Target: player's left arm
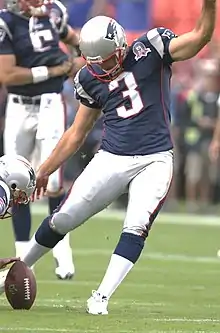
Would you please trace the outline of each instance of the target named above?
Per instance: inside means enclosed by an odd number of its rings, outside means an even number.
[[[189,59],[193,57],[211,40],[215,26],[216,16],[216,0],[203,0],[203,4],[201,14],[194,29],[192,31],[179,36],[178,38],[173,38],[170,42],[169,47],[169,51],[171,58],[175,61],[180,61]]]

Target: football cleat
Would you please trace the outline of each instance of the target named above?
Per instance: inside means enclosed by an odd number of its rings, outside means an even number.
[[[55,270],[55,275],[56,275],[58,279],[63,280],[68,280],[72,279],[75,273],[75,268],[71,260],[68,265],[63,265],[61,261],[61,263],[60,266],[58,260],[55,258],[54,257],[57,266]]]
[[[93,290],[92,293],[91,297],[87,300],[87,313],[95,315],[107,315],[108,313],[108,308],[107,310],[108,305],[108,301],[107,297],[102,295],[95,290]]]
[[[74,274],[74,270],[70,269],[69,270],[61,267],[57,267],[55,270],[55,273],[58,279],[63,280],[69,280],[73,278]]]

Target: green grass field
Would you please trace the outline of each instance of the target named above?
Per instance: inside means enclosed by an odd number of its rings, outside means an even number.
[[[57,332],[66,333],[70,332],[81,333],[127,333],[132,332],[143,333],[176,332],[180,333],[195,332],[220,332],[220,260],[215,256],[220,244],[220,218],[212,220],[207,217],[199,218],[186,217],[176,216],[163,216],[155,223],[141,259],[134,269],[113,296],[109,305],[109,316],[92,316],[85,313],[85,303],[92,290],[96,288],[102,277],[108,262],[111,253],[118,239],[122,223],[120,218],[99,217],[92,220],[72,234],[72,244],[75,256],[76,274],[74,280],[65,282],[58,281],[54,275],[54,263],[50,253],[35,266],[38,286],[38,292],[35,306],[29,311],[15,311],[11,309],[4,296],[0,300],[0,332]],[[2,257],[13,254],[13,243],[10,220],[5,220],[0,223],[0,252]],[[41,216],[35,215],[34,228],[41,222]]]

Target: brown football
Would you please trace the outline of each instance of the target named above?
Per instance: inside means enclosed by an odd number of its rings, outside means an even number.
[[[5,284],[5,293],[8,300],[13,309],[25,309],[27,310],[31,308],[35,300],[36,296],[37,289],[35,276],[32,271],[25,263],[21,261],[16,261],[11,267],[6,277]]]

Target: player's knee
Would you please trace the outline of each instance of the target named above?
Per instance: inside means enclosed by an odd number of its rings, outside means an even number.
[[[60,234],[64,235],[66,234],[73,229],[73,217],[66,213],[58,212],[56,213],[55,213],[51,220],[50,224],[52,228],[55,231]]]

